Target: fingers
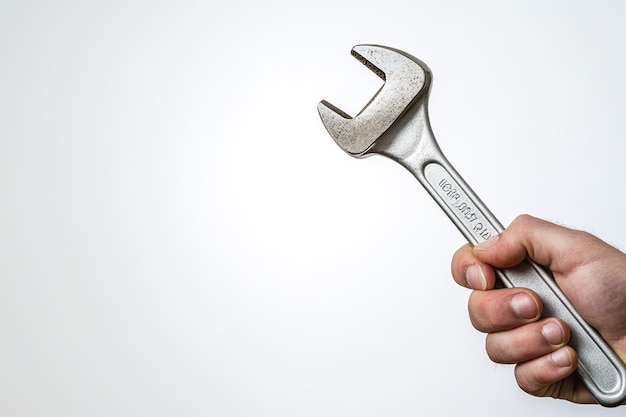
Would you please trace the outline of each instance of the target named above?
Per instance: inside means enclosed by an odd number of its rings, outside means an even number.
[[[474,327],[481,332],[489,333],[509,330],[538,320],[542,313],[543,305],[539,296],[530,290],[522,288],[511,288],[491,291],[474,291],[470,296],[468,307],[470,319]]]
[[[491,333],[487,335],[486,342],[486,350],[491,360],[497,363],[508,364],[512,364],[529,361],[556,351],[566,345],[569,340],[570,335],[569,328],[559,320],[555,319],[548,319],[533,323],[514,329],[506,331]]]
[[[496,280],[495,274],[493,268],[487,264],[478,260],[474,255],[472,247],[469,243],[463,246],[454,254],[451,266],[451,270],[453,277],[458,284],[467,288],[478,290],[485,290],[494,288]]]
[[[475,291],[471,294],[468,308],[471,322],[476,329],[482,332],[488,333],[486,341],[486,349],[489,356],[494,362],[508,364],[523,362],[546,355],[559,349],[566,345],[570,337],[569,328],[559,319],[551,318],[538,321],[542,313],[543,306],[540,298],[532,291],[521,288],[512,288],[489,291]]]
[[[551,270],[557,283],[581,313],[608,340],[623,340],[624,328],[623,320],[610,320],[615,317],[623,317],[624,305],[623,298],[614,295],[624,288],[623,271],[626,267],[626,258],[623,253],[590,234],[556,225],[527,215],[519,216],[502,234],[473,247],[465,245],[454,254],[451,267],[453,277],[459,285],[475,290],[470,296],[468,309],[471,322],[477,330],[487,333],[486,349],[490,359],[497,363],[516,364],[515,377],[521,389],[533,395],[560,398],[582,403],[594,402],[589,392],[574,374],[578,363],[576,352],[569,346],[570,332],[568,326],[558,318],[541,318],[543,307],[541,300],[533,291],[523,288],[494,289],[496,284],[495,268],[510,268],[520,263],[527,257]]]
[[[486,339],[486,350],[491,360],[497,363],[508,364],[516,364],[515,377],[521,389],[533,395],[568,399],[577,402],[594,402],[589,394],[573,375],[577,365],[577,354],[568,344],[570,337],[570,331],[567,325],[558,318],[539,319],[542,312],[541,300],[534,292],[521,288],[513,288],[489,291],[473,291],[470,297],[469,312],[472,323],[478,330],[488,333]]]
[[[515,377],[520,388],[526,392],[533,395],[542,397],[549,396],[556,398],[561,398],[580,403],[591,403],[595,402],[586,389],[580,384],[578,380],[573,374],[576,369],[578,361],[576,353],[572,348],[568,346],[563,347],[543,356],[524,362],[518,364],[515,369]]]

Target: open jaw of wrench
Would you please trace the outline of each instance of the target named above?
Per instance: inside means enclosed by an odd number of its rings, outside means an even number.
[[[379,154],[390,158],[401,164],[414,175],[471,244],[475,245],[503,231],[503,227],[447,160],[436,142],[429,123],[427,106],[432,77],[431,71],[424,63],[404,52],[391,48],[374,45],[357,45],[352,50],[352,54],[385,81],[383,86],[359,114],[352,117],[326,101],[319,102],[318,110],[323,123],[333,139],[347,153],[358,158]],[[626,400],[626,366],[596,330],[586,322],[556,284],[549,271],[529,259],[513,268],[496,271],[498,278],[507,287],[525,287],[533,290],[541,297],[544,305],[543,317],[558,317],[568,324],[571,332],[570,344],[577,352],[579,359],[577,372],[579,377],[599,403],[606,406],[617,406]]]

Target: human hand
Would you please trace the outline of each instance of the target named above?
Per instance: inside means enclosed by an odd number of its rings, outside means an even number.
[[[570,334],[567,325],[558,318],[541,318],[542,304],[540,297],[531,290],[523,288],[494,289],[496,281],[494,269],[514,267],[528,257],[551,271],[558,285],[587,322],[597,330],[623,361],[626,361],[626,254],[588,233],[559,226],[527,215],[519,216],[501,235],[473,247],[467,243],[454,254],[452,261],[452,275],[458,284],[474,290],[469,299],[469,313],[472,324],[477,330],[487,333],[486,348],[489,357],[496,363],[516,364],[515,377],[520,388],[533,395],[559,398],[578,403],[595,403],[594,399],[574,373],[577,365],[577,353],[567,344]]]

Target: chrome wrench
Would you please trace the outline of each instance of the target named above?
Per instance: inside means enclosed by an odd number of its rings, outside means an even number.
[[[352,50],[351,54],[384,80],[383,86],[357,116],[353,117],[324,100],[319,103],[318,110],[323,123],[333,139],[346,152],[354,157],[361,158],[374,154],[379,154],[395,160],[411,172],[430,194],[469,242],[474,245],[502,232],[504,228],[448,161],[437,144],[429,123],[427,106],[432,79],[431,70],[418,59],[404,52],[392,48],[374,45],[357,45]],[[569,345],[576,350],[579,358],[577,372],[579,377],[599,403],[605,406],[617,406],[626,400],[626,366],[596,330],[586,322],[556,284],[550,271],[528,259],[521,264],[511,269],[495,270],[499,279],[505,287],[522,287],[532,289],[541,297],[544,305],[543,317],[559,317],[569,326],[571,333]]]

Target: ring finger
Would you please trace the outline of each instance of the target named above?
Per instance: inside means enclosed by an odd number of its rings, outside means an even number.
[[[504,363],[509,364],[523,362],[542,356],[557,350],[562,347],[569,341],[570,335],[569,329],[567,325],[559,319],[551,318],[527,324],[514,329],[499,332],[489,333],[486,340],[486,349],[490,359],[497,363]]]

